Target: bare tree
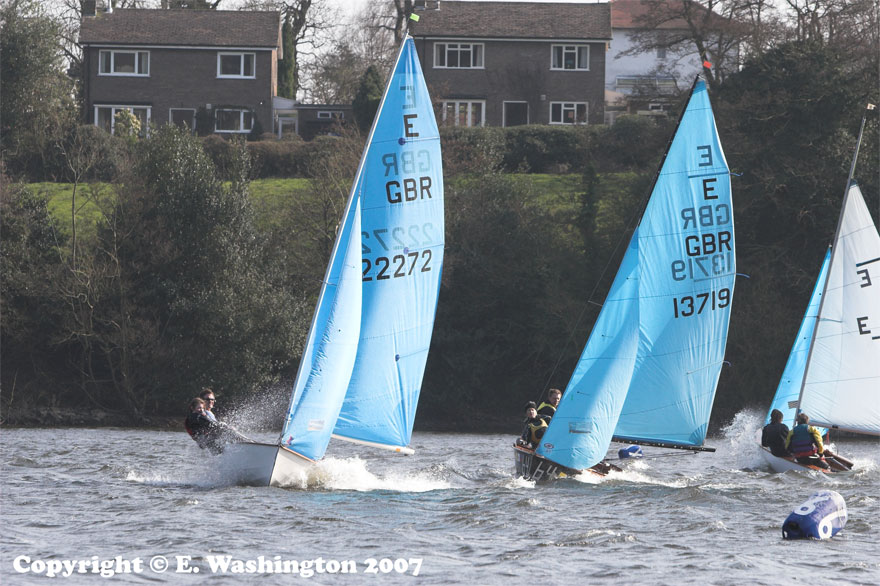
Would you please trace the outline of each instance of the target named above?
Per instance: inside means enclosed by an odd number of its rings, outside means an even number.
[[[643,0],[642,6],[646,8],[646,12],[633,20],[640,29],[629,36],[634,46],[624,54],[638,54],[662,49],[678,53],[697,54],[703,65],[703,72],[711,88],[717,88],[726,74],[737,69],[743,52],[748,50],[751,32],[746,23],[761,23],[768,8],[768,0]]]
[[[294,63],[294,87],[298,93],[304,85],[301,73],[329,43],[333,32],[340,24],[339,10],[331,6],[327,0],[246,0],[242,5],[242,10],[277,10],[281,12],[283,21],[289,19],[292,27],[293,47],[293,55],[284,55],[285,60],[292,59]]]

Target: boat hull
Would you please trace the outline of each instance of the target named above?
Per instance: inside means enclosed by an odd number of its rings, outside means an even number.
[[[810,470],[829,474],[848,471],[848,468],[841,465],[832,459],[826,460],[830,467],[829,469],[824,469],[817,466],[802,464],[798,462],[792,457],[779,457],[772,454],[768,448],[758,445],[761,451],[765,461],[775,472],[782,473],[793,470],[799,471]]]
[[[218,469],[234,484],[250,486],[303,486],[311,469],[315,466],[316,462],[284,447],[276,444],[248,443],[227,444],[220,458]]]
[[[536,454],[535,451],[518,445],[513,445],[516,470],[516,476],[537,482],[544,482],[560,478],[575,476],[585,473],[589,473],[599,476],[606,476],[610,470],[621,470],[605,461],[585,470],[572,469],[555,463]]]

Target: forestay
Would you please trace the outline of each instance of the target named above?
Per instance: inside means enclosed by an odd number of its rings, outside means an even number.
[[[857,183],[851,182],[847,190],[832,250],[828,277],[820,307],[820,314],[806,371],[799,409],[809,415],[811,424],[880,436],[880,238]]]
[[[444,242],[443,183],[439,134],[412,38],[407,38],[402,47],[375,119],[359,168],[318,304],[282,436],[282,444],[315,460],[323,455],[331,435],[401,448],[409,443],[431,337],[440,284]]]

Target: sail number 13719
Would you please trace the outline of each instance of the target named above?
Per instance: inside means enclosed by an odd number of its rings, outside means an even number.
[[[703,293],[673,298],[674,312],[674,318],[688,317],[701,314],[705,311],[720,309],[724,309],[730,305],[731,293],[728,288],[723,288],[717,291],[713,290]]]

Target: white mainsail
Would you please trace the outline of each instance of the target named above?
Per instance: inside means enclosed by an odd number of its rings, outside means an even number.
[[[799,410],[810,415],[811,424],[871,435],[880,435],[880,237],[857,184],[851,180],[846,193],[836,235],[833,243],[828,279],[826,283],[800,397]]]

